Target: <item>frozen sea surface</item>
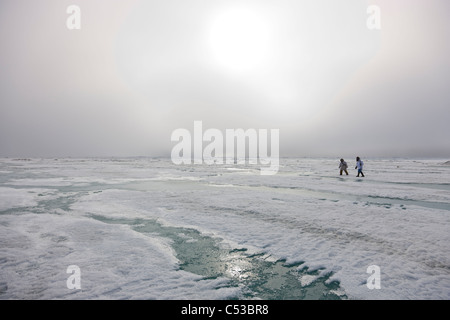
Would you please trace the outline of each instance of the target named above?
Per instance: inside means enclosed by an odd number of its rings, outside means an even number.
[[[260,176],[258,166],[208,165],[177,166],[165,159],[0,159],[0,299],[450,299],[450,168],[445,160],[365,159],[365,178],[356,178],[352,169],[349,176],[338,176],[338,159],[282,159],[279,173],[272,176]],[[67,267],[74,264],[80,268],[81,289],[69,289]],[[373,265],[379,266],[380,289],[369,289],[367,268]]]

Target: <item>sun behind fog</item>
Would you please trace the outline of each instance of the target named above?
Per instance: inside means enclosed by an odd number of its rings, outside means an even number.
[[[267,61],[269,57],[270,41],[270,28],[268,23],[260,13],[246,8],[233,8],[225,11],[218,15],[213,21],[209,36],[213,57],[220,66],[234,72],[239,72],[251,70],[264,65]]]

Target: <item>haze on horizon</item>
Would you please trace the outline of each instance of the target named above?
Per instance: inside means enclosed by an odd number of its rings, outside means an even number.
[[[235,128],[280,129],[280,156],[316,157],[321,156],[352,158],[357,155],[364,157],[450,157],[450,16],[450,3],[445,0],[312,1],[302,0],[169,0],[165,1],[49,0],[36,1],[2,0],[0,6],[0,157],[169,156],[174,143],[170,139],[172,132],[179,128],[193,129],[194,121],[201,120],[205,128],[230,129]],[[81,30],[68,30],[66,8],[73,3],[81,8]],[[381,8],[381,30],[369,30],[366,25],[368,6],[373,4]]]

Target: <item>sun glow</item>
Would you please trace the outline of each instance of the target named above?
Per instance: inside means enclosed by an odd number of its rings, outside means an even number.
[[[270,31],[269,23],[258,12],[245,8],[232,8],[224,11],[215,18],[210,29],[210,43],[214,59],[223,67],[237,72],[252,70],[263,65],[269,59],[270,39]]]

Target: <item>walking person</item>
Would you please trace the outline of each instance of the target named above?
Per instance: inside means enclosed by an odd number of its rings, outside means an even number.
[[[356,157],[356,164],[355,169],[358,169],[358,172],[357,177],[359,177],[361,173],[362,177],[365,177],[363,171],[362,172],[364,164],[362,160],[361,161],[360,157]]]
[[[339,170],[340,168],[340,174],[341,176],[343,172],[345,172],[347,176],[348,175],[348,171],[347,170],[348,166],[346,162],[345,163],[344,159],[340,159]]]

